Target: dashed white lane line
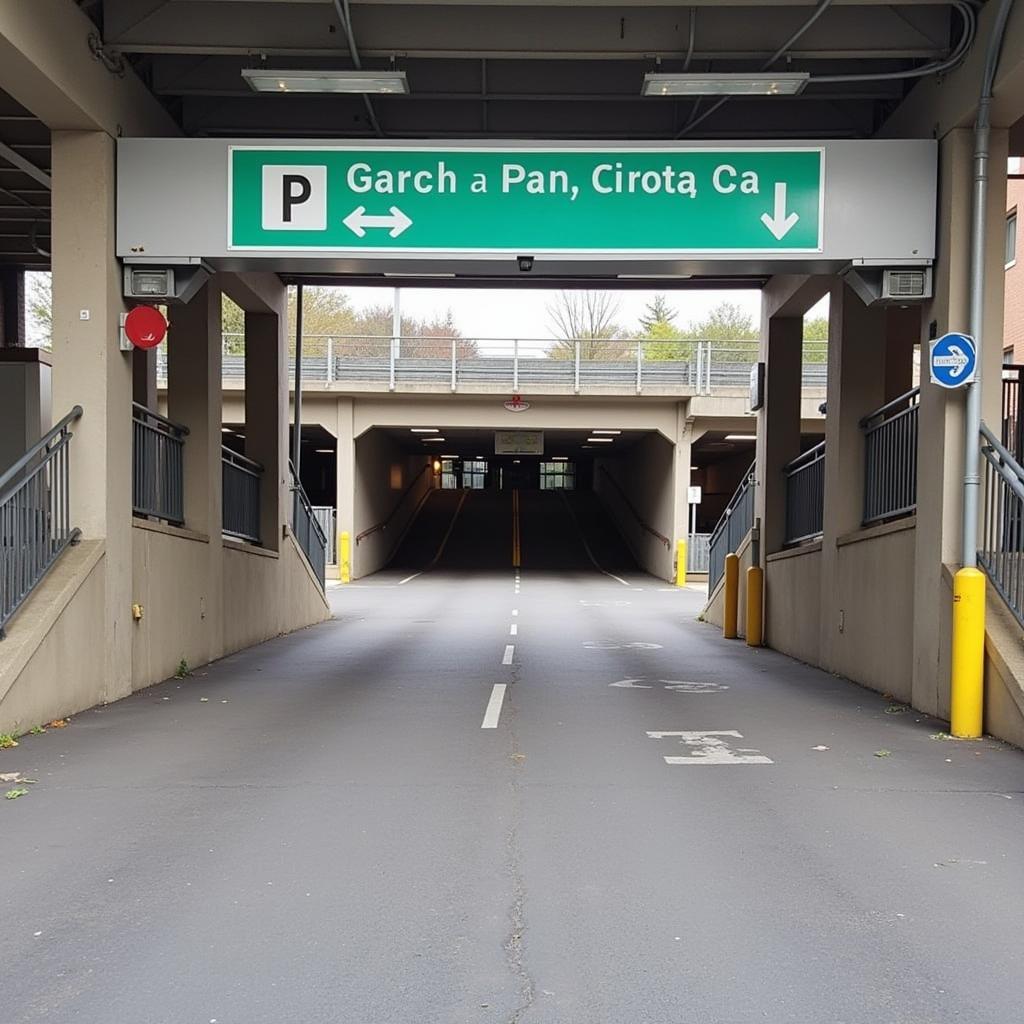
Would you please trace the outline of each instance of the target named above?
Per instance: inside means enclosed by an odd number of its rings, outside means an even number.
[[[512,612],[512,616],[518,616],[519,612],[518,613],[518,609],[513,609]]]
[[[494,684],[485,712],[481,728],[484,729],[492,729],[497,728],[504,699],[506,690],[506,684]]]
[[[502,665],[510,665],[512,664],[515,647],[511,644],[505,646],[505,648],[502,660]]]
[[[408,583],[420,576],[423,572],[417,572],[399,581],[398,585],[403,585]]]
[[[515,637],[518,633],[518,625],[514,622],[510,627],[510,635]]]

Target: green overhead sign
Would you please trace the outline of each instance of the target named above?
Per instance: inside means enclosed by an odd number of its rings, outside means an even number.
[[[539,255],[544,254],[612,254],[637,258],[708,253],[812,253],[822,251],[823,149],[815,147],[745,148],[458,148],[382,147],[378,148],[235,146],[229,147],[229,250],[353,253],[386,256],[406,253]]]

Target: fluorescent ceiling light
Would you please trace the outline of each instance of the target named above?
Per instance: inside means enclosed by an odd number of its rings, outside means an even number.
[[[588,437],[586,440],[588,444],[599,443],[613,443],[614,438],[606,437]]]
[[[756,435],[738,434],[730,434],[725,437],[725,441],[756,441]]]
[[[439,433],[439,428],[410,428],[411,432],[419,434],[434,434]]]
[[[430,437],[426,437],[421,439],[424,443],[441,442],[445,442],[447,438],[441,437],[436,437],[432,436]]]
[[[700,467],[696,465],[691,465],[690,469],[692,470],[690,471],[697,471],[701,468]]]
[[[242,69],[242,77],[254,91],[274,93],[366,93],[405,94],[409,92],[406,73],[402,71],[279,69]]]
[[[315,453],[324,454],[333,454],[335,449],[327,448],[319,448],[315,449]]]
[[[647,73],[644,77],[642,96],[672,96],[687,95],[691,96],[794,95],[803,91],[811,76],[805,72],[741,74],[729,73]]]
[[[552,457],[552,461],[561,462],[568,461],[568,457],[562,456],[555,456],[557,457]]]
[[[609,429],[593,429],[591,433],[595,435],[619,435],[622,433],[621,430]]]

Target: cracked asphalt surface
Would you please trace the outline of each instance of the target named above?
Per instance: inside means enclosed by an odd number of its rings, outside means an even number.
[[[790,1022],[801,1024],[1001,1024],[1020,1019],[1021,929],[1024,916],[1024,754],[990,740],[964,744],[934,737],[942,726],[909,710],[890,714],[882,697],[768,651],[753,651],[696,622],[702,595],[627,572],[628,587],[587,569],[525,570],[516,596],[511,568],[473,574],[445,568],[398,586],[398,571],[330,592],[337,618],[93,711],[0,755],[0,769],[38,779],[26,797],[0,804],[3,869],[0,932],[0,1022],[207,1024],[644,1024]],[[772,763],[698,763],[710,748],[653,732],[720,733],[726,749]],[[495,683],[509,684],[497,729],[480,728]],[[507,643],[516,644],[512,666],[500,664]]]

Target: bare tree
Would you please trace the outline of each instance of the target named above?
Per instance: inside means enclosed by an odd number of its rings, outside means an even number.
[[[617,347],[607,345],[607,340],[618,338],[622,332],[615,319],[619,311],[619,300],[612,292],[580,289],[579,291],[560,291],[546,308],[553,329],[558,336],[548,353],[555,358],[571,358],[574,353],[576,340],[581,342],[581,358],[593,359],[600,355],[610,358],[616,358],[621,354],[613,350]],[[623,344],[623,354],[628,346]]]

